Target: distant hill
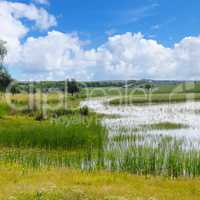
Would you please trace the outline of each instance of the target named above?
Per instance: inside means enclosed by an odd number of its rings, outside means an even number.
[[[130,88],[141,87],[145,85],[146,84],[150,84],[154,86],[154,87],[163,88],[163,87],[172,89],[174,87],[177,85],[184,83],[186,83],[186,81],[166,80],[155,80],[147,79],[144,79],[140,80],[127,80],[129,81],[122,80],[98,81],[82,82],[78,82],[80,87],[83,88],[93,88],[112,87],[120,87],[124,88],[126,87]],[[18,87],[22,89],[23,90],[28,90],[30,83],[34,89],[39,89],[45,92],[48,91],[53,88],[57,91],[64,91],[66,86],[66,85],[65,81],[43,81],[39,82],[18,82],[17,88]],[[200,81],[195,81],[195,84],[200,84]]]

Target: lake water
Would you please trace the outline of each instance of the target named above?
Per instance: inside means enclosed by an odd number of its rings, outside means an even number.
[[[136,129],[138,134],[153,135],[159,135],[177,137],[182,137],[194,140],[194,139],[198,139],[200,142],[200,102],[192,102],[176,103],[160,104],[132,105],[128,106],[126,105],[112,106],[107,103],[111,99],[102,98],[97,99],[89,99],[81,103],[82,106],[86,105],[91,109],[98,113],[108,115],[113,115],[116,117],[104,117],[102,122],[108,129],[111,136],[118,134],[133,134]],[[157,130],[149,128],[139,128],[145,125],[146,126],[161,123],[172,123],[185,125],[185,127],[179,129],[167,130]]]

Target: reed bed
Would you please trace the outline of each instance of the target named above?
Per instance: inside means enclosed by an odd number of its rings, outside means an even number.
[[[84,149],[71,151],[67,150],[50,150],[38,148],[5,148],[1,150],[0,157],[1,162],[15,164],[20,164],[26,168],[41,169],[51,167],[65,167],[69,168],[93,171],[101,170],[122,172],[126,172],[138,175],[144,175],[165,176],[174,178],[183,176],[192,177],[200,177],[200,150],[195,146],[190,143],[190,147],[185,139],[176,139],[169,137],[162,137],[158,136],[153,138],[149,135],[149,139],[144,140],[145,136],[137,135],[132,135],[131,137],[123,136],[116,138],[110,138],[106,144],[102,145],[102,138],[99,138],[99,144],[96,149],[91,145]]]
[[[110,143],[109,148],[110,170],[125,171],[139,175],[155,175],[160,176],[160,175],[172,177],[185,176],[195,177],[200,175],[200,142],[195,144],[189,141],[185,138],[176,138],[167,136],[135,135],[121,135],[113,137]]]
[[[174,177],[184,176],[191,177],[200,177],[200,141],[196,140],[190,140],[186,137],[173,137],[169,135],[151,134],[152,129],[156,133],[157,129],[162,132],[166,129],[179,132],[179,129],[186,131],[188,127],[180,123],[180,115],[185,113],[186,117],[192,115],[186,110],[182,111],[182,107],[177,108],[179,122],[173,123],[170,121],[165,123],[157,120],[159,116],[154,120],[158,123],[150,124],[144,124],[143,121],[150,122],[145,119],[140,121],[142,128],[136,130],[132,125],[130,120],[126,114],[123,119],[116,117],[112,119],[108,118],[102,121],[105,123],[100,123],[100,116],[92,114],[85,116],[76,113],[44,121],[38,122],[33,119],[28,117],[16,116],[9,117],[5,115],[0,121],[0,161],[3,163],[20,164],[25,168],[41,169],[51,167],[63,167],[85,170],[103,170],[110,171],[127,172],[138,175],[147,175]],[[158,108],[151,107],[151,109],[147,108],[147,114],[159,110],[161,117],[167,111],[171,112],[170,108],[166,107],[165,110]],[[106,108],[109,113],[114,114],[123,114],[125,111],[121,108],[112,113],[109,106],[100,104],[99,108],[102,109]],[[137,107],[129,110],[134,111],[132,118],[136,113],[139,117],[142,109]],[[193,118],[188,118],[188,122],[193,122]],[[200,104],[196,104],[195,109]],[[100,114],[108,114],[103,112]],[[189,129],[190,132],[194,130]],[[189,103],[188,107],[191,107]],[[196,126],[199,126],[197,122]]]
[[[0,123],[1,123],[0,132],[0,146],[5,147],[27,148],[62,149],[74,149],[88,147],[92,146],[95,148],[99,142],[99,138],[101,134],[105,134],[105,130],[96,119],[95,117],[83,117],[76,115],[71,118],[67,117],[64,119],[58,121],[58,120],[38,122],[24,118],[20,118],[2,119]]]

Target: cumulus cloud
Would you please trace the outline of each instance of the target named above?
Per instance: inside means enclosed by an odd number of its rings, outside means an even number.
[[[200,36],[183,38],[180,42],[176,43],[172,48],[168,48],[159,43],[155,40],[151,39],[147,39],[140,33],[126,33],[112,36],[103,44],[96,48],[92,49],[85,48],[86,42],[81,40],[78,35],[67,33],[63,33],[55,30],[49,31],[48,29],[56,24],[56,19],[45,10],[32,5],[21,3],[13,3],[5,1],[0,1],[0,39],[7,41],[8,53],[6,62],[9,67],[20,70],[20,76],[16,77],[25,80],[43,80],[47,79],[56,80],[60,80],[71,77],[81,80],[108,79],[133,79],[137,78],[166,79],[199,79],[200,75]],[[48,30],[46,36],[36,37],[29,37],[28,34],[32,29],[23,23],[23,18],[33,21],[36,27]]]
[[[196,37],[187,37],[181,40],[179,43],[175,44],[173,51],[174,62],[175,62],[176,73],[175,73],[177,78],[181,79],[182,77],[185,79],[198,79],[199,81],[200,73],[200,36]]]
[[[1,39],[7,42],[7,46],[9,54],[7,59],[10,64],[14,63],[18,60],[20,56],[21,46],[21,39],[22,39],[27,35],[30,30],[30,28],[26,26],[22,23],[22,19],[26,18],[30,21],[34,22],[35,26],[40,29],[44,30],[56,25],[56,18],[52,15],[49,14],[45,9],[41,8],[37,8],[36,6],[22,3],[16,3],[5,1],[0,1],[0,39]]]
[[[14,2],[16,3],[5,1],[0,1],[0,7],[1,19],[3,16],[6,24],[6,18],[12,18],[13,21],[17,21],[17,19],[19,23],[19,19],[26,18],[29,20],[34,21],[36,25],[39,29],[47,29],[51,27],[56,25],[56,20],[54,16],[49,14],[45,9],[36,7],[36,6],[32,4],[18,3]]]
[[[110,74],[114,77],[118,79],[150,78],[151,79],[171,79],[188,80],[192,80],[199,79],[200,75],[200,36],[196,37],[187,37],[183,39],[178,43],[173,46],[175,47],[169,48],[165,47],[161,44],[160,44],[155,40],[145,39],[141,33],[126,33],[121,35],[117,35],[109,38],[107,42],[97,49],[97,54],[100,56],[97,56],[98,62],[96,63],[101,63],[101,66],[104,66],[106,73]]]
[[[171,61],[172,50],[164,47],[153,40],[149,40],[145,39],[141,33],[131,34],[133,33],[125,33],[127,34],[117,35],[109,38],[107,43],[98,48],[97,52],[100,56],[101,65],[104,66],[107,72],[115,74],[118,78],[122,77],[127,79],[136,78],[141,78],[160,77],[165,76],[167,71],[168,67],[172,67],[171,62],[169,66],[170,59]]]
[[[87,67],[94,64],[89,54],[88,56],[86,51],[83,51],[81,47],[82,43],[76,35],[69,34],[65,34],[57,31],[51,31],[45,37],[33,38],[28,38],[26,42],[22,46],[20,54],[20,58],[18,61],[17,65],[21,66],[21,70],[26,74],[32,75],[32,79],[44,79],[42,78],[51,79],[63,79],[66,77],[75,77],[81,79],[82,76],[85,79],[90,79],[90,72],[86,73],[87,71]]]
[[[33,38],[28,38],[26,42],[21,46],[20,57],[17,64],[20,68],[25,76],[31,77],[33,79],[64,79],[68,77],[74,77],[80,80],[103,79],[133,79],[138,78],[165,79],[199,79],[200,73],[200,60],[199,56],[200,50],[200,37],[195,37],[185,38],[174,46],[173,48],[167,48],[160,44],[154,40],[145,39],[141,33],[127,33],[110,37],[107,42],[96,49],[84,50],[83,43],[78,37],[77,35],[68,34],[55,31],[51,31],[45,37]]]

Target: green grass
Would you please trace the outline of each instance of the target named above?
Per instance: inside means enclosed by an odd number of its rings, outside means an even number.
[[[95,138],[94,140],[90,140],[85,143],[76,138],[75,140],[69,139],[71,145],[69,150],[68,142],[60,142],[59,147],[54,144],[47,149],[46,140],[44,144],[38,138],[30,137],[31,145],[15,145],[11,139],[9,143],[3,143],[4,145],[0,153],[0,159],[2,163],[9,164],[20,164],[26,169],[46,169],[52,166],[55,167],[62,167],[66,168],[88,170],[90,171],[103,170],[114,172],[118,171],[121,172],[127,172],[132,174],[150,176],[148,175],[174,177],[181,177],[185,176],[191,178],[200,176],[200,151],[193,146],[193,144],[189,144],[188,149],[184,147],[186,140],[182,139],[178,139],[166,136],[136,135],[121,135],[110,138],[106,147],[101,137]],[[34,140],[37,145],[33,145]]]
[[[1,118],[6,115],[7,115],[7,114],[10,110],[9,106],[7,104],[3,103],[0,102],[0,118]]]
[[[187,144],[186,140],[182,139],[178,139],[167,136],[137,135],[119,135],[114,137],[110,147],[108,157],[111,164],[110,166],[110,170],[116,171],[124,171],[135,174],[142,175],[150,175],[175,177],[184,176],[189,176],[191,177],[200,176],[200,151],[191,144]],[[186,149],[186,144],[188,145]]]
[[[97,146],[99,137],[106,132],[104,128],[100,125],[95,116],[89,117],[81,117],[80,115],[76,115],[71,117],[67,117],[57,120],[52,119],[52,122],[48,121],[41,122],[37,122],[33,120],[27,118],[13,117],[5,119],[0,119],[0,146],[9,147],[26,148],[28,147],[33,148],[58,149],[68,149],[88,147],[93,146]]]
[[[100,123],[100,117],[91,113],[87,116],[83,117],[77,112],[68,114],[64,113],[58,118],[52,118],[39,122],[30,117],[16,113],[12,116],[8,116],[4,115],[0,120],[0,145],[2,149],[0,156],[0,160],[5,163],[10,163],[15,164],[19,163],[26,168],[47,168],[48,166],[61,167],[67,167],[88,170],[102,170],[128,172],[133,174],[144,175],[168,176],[172,177],[187,176],[200,176],[200,152],[191,146],[191,150],[187,151],[183,150],[184,141],[173,139],[169,137],[162,137],[160,136],[153,138],[147,135],[120,135],[120,133],[126,130],[119,130],[119,135],[112,138],[107,140],[107,133]],[[183,124],[176,124],[166,123],[153,124],[149,126],[144,124],[139,129],[177,129],[185,127]],[[71,97],[71,101],[80,101]]]
[[[176,129],[187,128],[187,126],[183,124],[180,124],[168,122],[164,122],[162,123],[152,124],[148,126],[149,125],[142,125],[142,128],[150,129],[155,130],[172,130]]]
[[[53,111],[56,117],[51,117],[46,120],[36,121],[33,116],[29,118],[29,113],[14,112],[6,106],[4,100],[0,105],[0,109],[3,113],[0,119],[0,144],[1,150],[0,155],[0,159],[5,165],[14,164],[20,164],[26,169],[44,169],[51,166],[62,168],[72,168],[93,171],[98,170],[126,172],[134,174],[147,176],[152,175],[158,176],[179,177],[184,176],[193,177],[200,176],[200,151],[191,144],[188,151],[184,147],[186,141],[164,136],[137,135],[138,129],[150,129],[157,130],[186,128],[183,124],[165,123],[161,123],[149,125],[143,125],[137,129],[133,130],[133,135],[124,135],[125,130],[119,130],[119,134],[112,138],[107,138],[107,132],[100,122],[101,117],[92,113],[87,116],[81,116],[79,112],[67,112],[72,110],[78,105],[82,98],[86,98],[81,95],[81,97],[69,97],[70,109],[63,113],[64,109]],[[153,94],[154,102],[165,102],[170,94]],[[13,96],[14,101],[22,103],[26,101],[26,96],[23,95]],[[185,100],[185,94],[177,94],[173,97],[175,101],[181,101]],[[137,102],[145,102],[144,98],[140,95],[130,96]],[[51,104],[57,103],[53,94]],[[196,94],[196,100],[200,98],[200,94]]]
[[[88,95],[83,89],[79,95],[67,97],[68,108],[66,111],[63,106],[55,111],[51,111],[47,120],[35,121],[37,114],[41,112],[40,106],[35,110],[29,110],[25,112],[18,111],[11,109],[6,105],[4,97],[1,97],[0,104],[0,193],[0,199],[5,200],[89,200],[128,200],[139,199],[143,200],[156,199],[178,199],[182,200],[193,199],[198,199],[200,194],[199,185],[200,187],[200,151],[195,148],[195,144],[191,143],[185,149],[187,141],[183,139],[174,138],[167,136],[138,135],[137,132],[141,129],[147,129],[158,130],[188,128],[183,124],[168,123],[168,122],[142,126],[131,131],[134,133],[126,135],[126,128],[122,130],[118,129],[119,134],[110,138],[107,137],[107,132],[101,124],[101,116],[90,113],[84,117],[80,115],[79,106],[80,101],[88,97],[102,96],[105,94],[109,96],[117,96],[119,90],[124,98],[113,100],[112,104],[117,106],[122,99],[123,104],[129,104],[129,96],[132,103],[145,103],[150,102],[139,91],[132,95],[132,88],[127,91],[123,88],[107,88],[104,94],[101,87],[100,89],[91,88]],[[159,86],[158,94],[152,95],[153,103],[169,102],[169,92],[178,86],[171,85],[167,86]],[[172,97],[172,102],[181,102],[186,100],[186,93],[190,96],[199,91],[199,87],[195,87],[195,90],[188,90],[183,94],[177,94]],[[28,103],[27,95],[21,94],[12,96],[12,102],[20,106]],[[48,104],[53,105],[59,103],[55,94],[50,94],[48,98]],[[200,95],[196,93],[195,100],[200,100]],[[41,102],[37,96],[38,106]],[[189,92],[195,92],[190,95]],[[124,96],[128,94],[128,98]]]
[[[164,122],[160,122],[162,123],[157,123],[148,125],[144,124],[137,127],[122,127],[118,128],[118,133],[123,133],[127,134],[128,133],[133,133],[131,134],[137,133],[141,131],[154,130],[173,130],[185,128],[187,128],[189,127],[183,124],[178,123]],[[119,135],[115,136],[115,137],[119,137],[117,136]]]
[[[172,95],[168,94],[161,94],[143,95],[138,95],[122,97],[120,98],[116,98],[110,101],[110,105],[127,105],[136,104],[153,103],[173,103],[189,101],[200,101],[200,94],[191,93],[188,94],[176,94]]]

